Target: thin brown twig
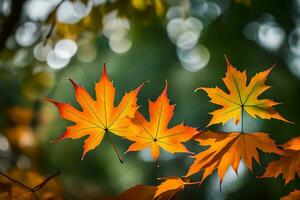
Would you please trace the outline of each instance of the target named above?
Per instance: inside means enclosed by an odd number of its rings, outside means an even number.
[[[48,177],[42,182],[33,188],[32,190],[35,191],[35,192],[39,190],[52,179],[60,174],[60,173],[59,169],[57,172]]]
[[[27,189],[31,191],[32,189],[28,186],[20,182],[9,176],[2,172],[0,172],[1,175],[7,178],[11,181]]]
[[[55,27],[56,25],[56,17],[53,17],[53,20],[51,24],[50,28],[48,32],[45,36],[43,43],[44,47],[46,45],[49,39],[52,35]],[[60,6],[65,0],[61,0],[60,3],[58,3],[51,13],[48,15],[50,16],[54,14],[58,9]]]
[[[42,182],[38,185],[33,188],[31,188],[25,184],[21,183],[23,182],[18,181],[15,179],[11,177],[0,171],[0,175],[4,176],[5,177],[11,181],[28,190],[28,192],[32,192],[34,196],[35,199],[38,200],[39,200],[39,198],[36,193],[39,190],[52,179],[60,174],[60,173],[59,169],[57,172],[47,178]]]
[[[124,161],[120,155],[114,143],[109,135],[108,131],[107,134],[106,132],[109,141],[113,147],[116,154],[121,164],[125,162]]]

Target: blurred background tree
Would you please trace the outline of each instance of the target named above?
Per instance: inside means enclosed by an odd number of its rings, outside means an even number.
[[[157,184],[156,177],[180,176],[185,174],[192,160],[184,155],[172,155],[163,152],[158,169],[147,151],[128,154],[123,165],[113,156],[113,151],[108,142],[104,141],[103,145],[87,155],[84,161],[80,161],[82,141],[65,141],[51,146],[50,142],[62,134],[67,123],[58,118],[57,109],[42,100],[46,96],[75,104],[73,89],[67,78],[72,78],[85,87],[93,94],[94,83],[99,79],[104,61],[108,66],[108,73],[119,90],[117,101],[128,88],[134,88],[143,81],[150,80],[141,92],[139,102],[142,112],[146,114],[148,99],[156,99],[163,87],[166,78],[170,85],[169,93],[171,102],[176,103],[175,116],[171,123],[176,123],[183,120],[188,124],[203,129],[210,119],[208,113],[214,108],[208,101],[206,95],[192,92],[199,86],[214,86],[220,83],[226,69],[223,54],[227,55],[233,64],[241,70],[246,69],[252,74],[265,69],[278,62],[267,82],[274,87],[267,93],[283,103],[278,110],[297,125],[292,126],[276,121],[263,121],[246,118],[245,127],[247,131],[262,130],[268,132],[280,144],[299,134],[300,90],[300,1],[296,0],[279,1],[253,0],[114,0],[0,0],[0,9],[0,169],[8,174],[23,173],[49,174],[57,169],[62,171],[59,183],[66,199],[97,199],[118,193],[136,184]],[[223,190],[219,192],[219,181],[214,174],[199,188],[196,186],[186,190],[181,195],[182,199],[278,199],[296,188],[300,189],[299,179],[283,188],[282,179],[257,179],[241,165],[239,179],[230,168],[223,182]],[[130,142],[115,139],[120,151],[125,151]],[[265,154],[262,159],[263,165],[278,157]],[[231,131],[238,129],[231,121],[222,130]],[[257,176],[263,174],[263,168],[255,164],[254,172]],[[193,151],[198,153],[201,149],[192,142],[188,146]]]

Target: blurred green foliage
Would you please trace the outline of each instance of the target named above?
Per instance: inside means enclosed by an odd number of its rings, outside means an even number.
[[[268,51],[262,48],[256,43],[247,39],[243,34],[244,27],[250,22],[258,19],[265,13],[270,13],[288,34],[295,27],[292,16],[294,1],[251,1],[249,6],[232,2],[219,1],[221,5],[227,5],[220,16],[214,20],[204,29],[199,42],[207,47],[210,53],[209,63],[202,69],[196,72],[187,71],[182,67],[178,58],[176,46],[169,40],[166,30],[166,22],[162,18],[152,17],[147,18],[147,23],[142,19],[130,17],[132,46],[130,50],[122,54],[117,54],[111,51],[107,40],[102,36],[92,35],[92,42],[97,50],[97,56],[91,63],[84,63],[75,55],[67,67],[56,71],[49,68],[44,64],[33,59],[32,51],[33,46],[27,47],[16,46],[14,50],[6,49],[2,50],[1,55],[0,80],[0,123],[1,131],[5,134],[8,127],[20,126],[21,122],[16,122],[7,114],[12,107],[17,106],[28,107],[33,110],[34,115],[28,126],[32,127],[33,134],[37,139],[35,154],[28,153],[21,147],[12,146],[14,153],[11,159],[15,159],[20,154],[25,154],[32,159],[31,163],[42,172],[47,172],[58,168],[62,171],[61,180],[66,192],[67,198],[81,199],[88,195],[91,199],[101,196],[116,194],[136,184],[158,184],[157,177],[180,176],[185,174],[193,159],[181,154],[171,156],[165,155],[163,159],[159,161],[160,167],[156,168],[156,163],[145,161],[145,154],[135,153],[130,153],[125,156],[125,163],[121,165],[115,156],[112,148],[106,138],[100,147],[88,154],[84,160],[80,160],[82,149],[83,139],[74,141],[66,140],[56,144],[50,144],[50,141],[55,139],[63,133],[68,122],[59,119],[57,111],[53,106],[42,100],[47,96],[63,102],[69,102],[75,105],[73,88],[67,79],[71,78],[94,94],[94,85],[101,75],[103,63],[107,63],[108,74],[114,82],[118,102],[125,92],[134,88],[145,80],[149,80],[140,93],[139,98],[140,109],[143,114],[147,113],[148,99],[154,100],[160,93],[164,86],[165,79],[169,82],[169,94],[171,102],[176,104],[175,113],[172,124],[182,121],[189,125],[203,129],[209,121],[209,113],[216,107],[209,103],[206,95],[200,92],[194,93],[194,89],[200,86],[212,87],[223,84],[221,79],[225,74],[226,68],[224,54],[228,56],[234,66],[241,70],[247,70],[250,76],[277,63],[270,76],[267,83],[273,86],[264,96],[271,97],[277,101],[284,103],[277,108],[284,116],[295,123],[295,125],[286,124],[276,120],[264,121],[257,119],[257,124],[250,120],[247,125],[251,131],[262,131],[267,132],[280,144],[299,134],[300,108],[300,79],[289,70],[286,60],[288,45],[286,40],[280,51]],[[222,193],[218,189],[218,181],[213,182],[213,176],[200,187],[194,186],[185,190],[180,196],[185,199],[278,199],[296,188],[300,188],[299,178],[285,187],[281,179],[257,179],[263,172],[262,166],[254,165],[254,175],[247,172],[237,181],[229,182],[233,189],[225,189]],[[16,52],[23,50],[28,53],[24,61],[32,60],[22,66],[15,67],[12,60],[16,60]],[[114,137],[115,142],[120,152],[124,152],[129,145],[127,141]],[[274,155],[262,154],[263,167],[272,159],[279,158]],[[202,149],[195,142],[189,142],[188,146],[193,152],[198,152]],[[7,170],[6,165],[3,169]]]

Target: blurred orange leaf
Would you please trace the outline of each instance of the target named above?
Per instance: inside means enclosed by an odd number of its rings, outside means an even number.
[[[13,122],[12,125],[4,128],[3,131],[9,140],[10,144],[15,147],[20,148],[23,150],[28,150],[33,148],[31,147],[35,147],[36,143],[36,139],[34,136],[32,128],[31,123],[33,119],[33,109],[30,107],[14,106],[7,108],[7,114],[10,120]]]
[[[13,127],[5,128],[4,131],[6,135],[9,140],[10,144],[23,150],[27,150],[32,149],[36,147],[37,142],[32,129],[30,126],[17,126]]]
[[[12,121],[17,125],[29,125],[33,117],[33,112],[32,108],[27,107],[13,106],[14,107],[9,107],[7,110],[7,114]]]
[[[190,140],[198,131],[194,128],[180,124],[170,128],[167,127],[174,113],[174,105],[170,105],[169,100],[167,96],[167,82],[165,88],[162,93],[155,102],[149,101],[149,109],[150,121],[146,120],[142,114],[137,111],[133,120],[133,124],[128,129],[129,132],[127,136],[128,139],[135,142],[128,148],[127,152],[134,151],[140,151],[150,146],[152,157],[156,160],[158,159],[160,152],[160,147],[167,151],[172,153],[181,152],[189,152],[186,148],[182,143]]]
[[[68,104],[58,102],[48,98],[47,100],[51,102],[59,109],[61,117],[68,120],[76,123],[76,124],[68,127],[66,131],[61,137],[54,141],[55,142],[61,141],[63,139],[68,138],[77,139],[86,136],[88,136],[84,143],[84,148],[82,158],[82,160],[88,151],[92,150],[100,144],[105,134],[113,133],[120,136],[123,136],[126,129],[129,125],[137,109],[137,95],[143,84],[136,89],[124,95],[122,100],[116,107],[114,106],[115,94],[115,89],[112,82],[109,79],[106,72],[106,68],[104,65],[103,73],[100,81],[95,85],[96,99],[95,101],[83,87],[78,86],[75,82],[71,80],[75,90],[76,99],[83,110],[79,110]]]

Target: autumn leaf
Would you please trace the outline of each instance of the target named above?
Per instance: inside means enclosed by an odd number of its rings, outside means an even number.
[[[231,65],[226,57],[227,67],[227,72],[225,77],[223,80],[229,92],[225,92],[218,87],[212,88],[208,88],[202,87],[195,90],[200,89],[205,91],[211,99],[212,103],[222,106],[222,108],[216,110],[210,113],[212,116],[212,118],[207,126],[220,123],[224,124],[230,120],[234,119],[235,124],[238,124],[242,115],[243,110],[247,112],[251,116],[255,118],[259,117],[263,119],[270,119],[272,118],[280,120],[291,123],[291,122],[282,117],[278,112],[274,110],[273,106],[280,104],[270,99],[258,99],[259,96],[265,91],[271,87],[266,85],[265,86],[266,79],[272,69],[272,68],[256,74],[251,80],[247,86],[247,76],[246,71],[241,72]]]
[[[300,151],[300,136],[298,137],[293,138],[284,144],[282,145],[281,146],[286,150]]]
[[[0,173],[0,199],[14,200],[18,199],[27,200],[38,200],[39,198],[37,194],[37,192],[41,190],[46,184],[56,176],[60,173],[58,172],[50,176],[42,181],[37,185],[33,187],[31,187],[25,184],[20,182],[9,176],[1,172]],[[62,200],[62,197],[59,195],[57,195],[48,191],[41,194],[41,200],[44,199],[51,199],[47,197],[50,197],[54,200]],[[32,180],[35,177],[31,177]]]
[[[181,179],[182,178],[176,177],[170,177],[166,178],[161,178],[159,179],[164,181],[161,184],[157,186],[137,185],[123,192],[117,196],[112,198],[107,198],[104,200],[159,200],[176,200],[180,191],[184,189],[185,185],[192,185],[199,184],[199,182],[186,182]]]
[[[161,184],[157,186],[157,189],[155,193],[154,198],[160,200],[170,200],[177,199],[177,196],[180,191],[184,189],[185,183],[181,178],[177,177],[168,177],[170,178],[160,179],[165,181],[161,183]]]
[[[109,198],[104,199],[107,200],[133,200],[131,199],[140,200],[153,200],[154,198],[155,193],[157,189],[155,186],[137,185],[125,191],[115,197]]]
[[[294,138],[282,145],[283,146],[285,155],[282,155],[280,159],[272,162],[268,165],[265,172],[261,177],[264,178],[277,177],[281,174],[282,174],[284,179],[285,179],[285,185],[286,185],[295,178],[297,174],[299,178],[300,176],[300,137],[295,137],[297,138]]]
[[[23,152],[32,153],[34,153],[32,151],[37,144],[36,138],[35,138],[32,127],[33,113],[33,109],[28,107],[16,106],[12,106],[7,109],[7,114],[10,120],[12,121],[12,125],[4,128],[3,131],[8,139],[11,145],[15,148],[21,149]]]
[[[106,68],[104,64],[103,73],[99,82],[95,84],[96,100],[93,99],[84,88],[77,85],[74,81],[70,80],[74,87],[77,102],[81,105],[82,110],[78,110],[71,105],[66,103],[60,103],[54,100],[48,98],[47,100],[53,103],[59,110],[61,117],[75,123],[76,124],[68,127],[63,135],[53,142],[58,142],[66,138],[77,139],[88,135],[84,142],[84,148],[82,158],[82,160],[87,152],[97,147],[101,142],[106,133],[109,139],[109,133],[113,133],[120,136],[123,136],[124,132],[129,124],[137,109],[137,95],[143,84],[142,84],[136,89],[124,95],[123,98],[117,106],[114,106],[115,94],[115,89],[106,72]]]
[[[286,196],[281,198],[280,200],[299,200],[300,198],[300,190],[296,190],[290,193],[290,194]]]
[[[26,126],[30,124],[33,118],[33,109],[28,107],[14,106],[7,108],[7,114],[9,118],[15,125],[19,125]]]
[[[201,171],[204,171],[201,181],[202,181],[208,176],[216,169],[220,178],[221,183],[226,172],[230,166],[237,172],[241,158],[250,171],[252,171],[252,159],[256,160],[256,162],[260,163],[258,151],[256,150],[260,150],[267,153],[273,153],[282,154],[283,152],[279,149],[277,147],[274,141],[267,134],[262,132],[250,133],[238,133],[234,132],[230,133],[209,131],[209,130],[200,134],[194,139],[199,142],[201,146],[210,146],[208,149],[194,156],[195,160],[191,166],[186,176],[188,177],[192,175]]]
[[[190,180],[185,178],[183,179],[179,177],[177,177],[173,176],[175,177],[159,178],[159,180],[163,180],[163,182],[159,185],[157,187],[154,197],[155,200],[174,200],[178,199],[179,194],[180,190],[181,192],[186,186],[197,185],[201,182],[190,182]]]
[[[136,112],[135,117],[133,120],[133,124],[129,127],[129,132],[127,138],[128,139],[134,142],[128,149],[127,152],[134,151],[140,151],[150,146],[152,157],[156,160],[158,159],[160,152],[160,147],[167,151],[171,153],[182,152],[189,152],[186,148],[182,143],[190,140],[198,131],[194,128],[180,124],[170,128],[167,127],[174,113],[174,105],[170,105],[169,100],[167,94],[167,82],[164,90],[155,102],[149,101],[149,109],[150,121],[146,120],[140,112]]]

